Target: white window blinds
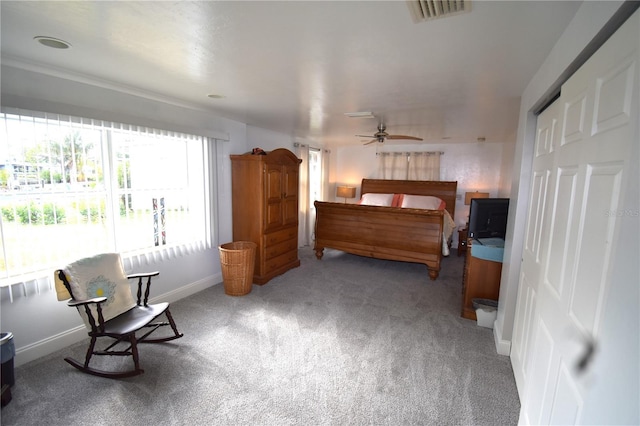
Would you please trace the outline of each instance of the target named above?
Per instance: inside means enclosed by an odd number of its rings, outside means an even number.
[[[209,199],[208,140],[203,137],[102,121],[3,108],[0,118],[0,229],[1,234],[0,285],[9,285],[36,278],[73,260],[100,252],[114,251],[130,257],[156,253],[166,254],[211,247],[211,216]]]

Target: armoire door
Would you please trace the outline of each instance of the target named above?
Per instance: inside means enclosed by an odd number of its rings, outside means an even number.
[[[281,227],[283,222],[283,179],[282,166],[278,164],[265,163],[264,168],[265,177],[264,186],[264,194],[265,214],[264,218],[265,224],[265,232]]]
[[[511,358],[521,397],[520,424],[633,423],[638,422],[638,172],[638,125],[640,12],[636,12],[563,86],[560,98],[539,117],[528,219],[527,223]]]
[[[284,174],[283,217],[283,225],[298,224],[299,210],[298,196],[299,186],[299,164],[284,167]]]

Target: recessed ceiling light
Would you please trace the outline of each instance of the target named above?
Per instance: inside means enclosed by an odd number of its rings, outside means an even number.
[[[37,36],[33,39],[41,44],[48,47],[58,49],[67,49],[71,47],[71,44],[63,40],[57,39],[52,37],[44,36]]]
[[[209,94],[206,96],[212,99],[221,99],[226,97],[224,95],[216,94]]]
[[[351,118],[375,118],[375,117],[372,112],[349,112],[343,114]]]

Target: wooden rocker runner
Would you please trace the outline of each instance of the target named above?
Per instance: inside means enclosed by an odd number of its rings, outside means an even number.
[[[91,340],[83,363],[69,357],[65,358],[68,363],[85,373],[108,378],[120,378],[138,375],[145,371],[139,365],[138,343],[159,343],[181,338],[183,334],[179,333],[169,310],[169,303],[165,302],[154,304],[148,304],[152,276],[158,276],[160,272],[140,273],[127,276],[124,272],[120,255],[116,253],[107,253],[79,260],[55,272],[56,289],[58,300],[68,300],[68,306],[77,308],[86,325]],[[90,366],[93,355],[124,356],[131,356],[133,360],[133,369],[125,371],[104,371]],[[148,338],[152,333],[164,326],[170,326],[173,332],[166,337]],[[96,344],[99,338],[109,338],[111,343],[103,350],[96,350]],[[137,302],[133,298],[129,279],[137,279]],[[155,321],[161,314],[165,314],[167,321]],[[116,349],[118,344],[129,346],[125,349]],[[146,331],[138,338],[136,332]],[[146,285],[143,293],[143,284],[146,280]]]

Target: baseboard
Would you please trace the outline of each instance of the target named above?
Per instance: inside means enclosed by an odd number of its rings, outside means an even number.
[[[16,367],[52,353],[78,342],[87,337],[87,330],[83,324],[61,333],[49,337],[29,345],[23,347],[16,350],[14,361]]]
[[[501,339],[502,333],[502,325],[497,319],[494,323],[493,333],[494,337],[494,341],[496,348],[497,353],[501,355],[509,356],[511,348],[511,340],[505,340]]]
[[[222,282],[222,274],[218,273],[182,287],[176,289],[170,292],[151,298],[151,303],[166,302],[171,303],[192,295]]]
[[[66,331],[23,347],[16,350],[14,361],[14,366],[19,366],[27,363],[47,355],[81,341],[87,337],[87,331],[84,325],[80,325]],[[166,302],[171,303],[199,292],[222,282],[222,275],[219,273],[197,281],[151,299],[151,303]]]

